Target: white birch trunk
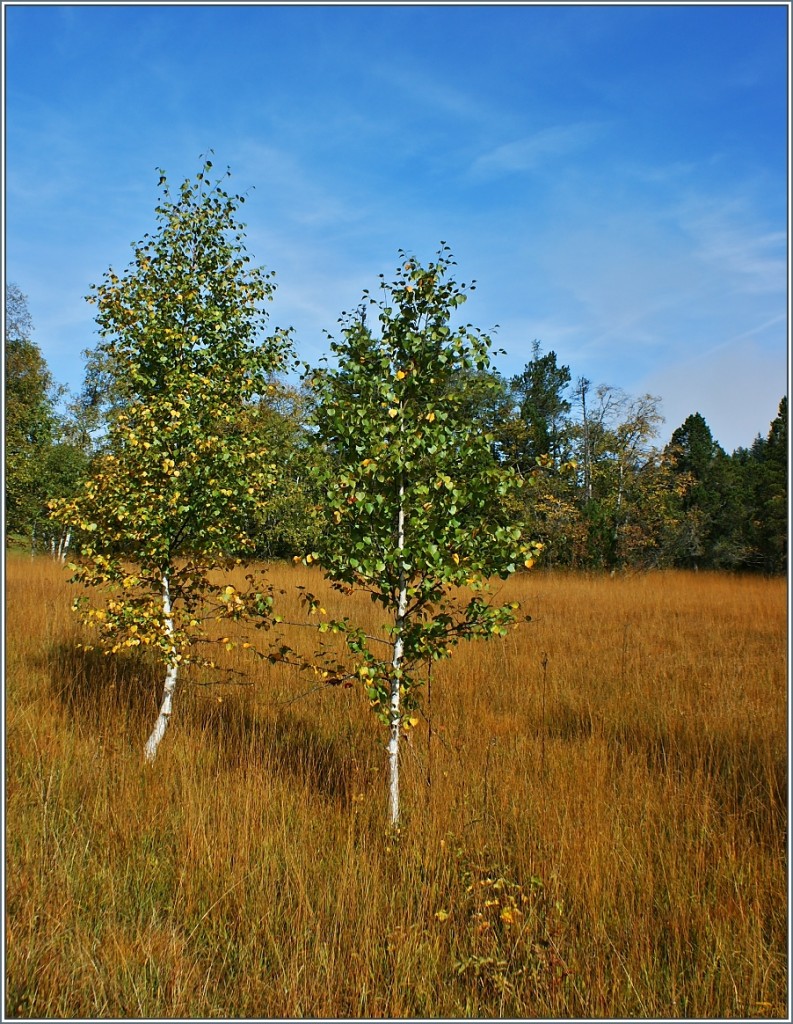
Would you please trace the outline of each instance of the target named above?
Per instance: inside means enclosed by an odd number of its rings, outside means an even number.
[[[586,501],[590,502],[592,498],[591,459],[589,440],[589,426],[586,407],[586,392],[582,387],[582,408],[584,435],[584,473],[585,495]]]
[[[623,501],[624,483],[624,465],[620,460],[619,469],[619,480],[616,507],[614,534],[615,557],[619,540],[620,530],[621,526],[620,521],[620,515]],[[618,558],[618,565],[620,560]]]
[[[167,670],[164,687],[163,698],[157,720],[145,746],[145,760],[151,764],[156,758],[158,747],[167,729],[172,710],[173,694],[176,686],[178,670],[178,664],[175,660],[170,660]],[[166,632],[169,638],[174,634],[168,575],[164,574],[162,578],[163,596],[163,607]],[[172,647],[171,652],[171,659],[173,659],[175,653]]]
[[[63,564],[65,561],[70,544],[71,534],[71,529],[68,529],[61,537],[58,554],[58,560]]]
[[[388,747],[389,763],[389,805],[391,826],[397,828],[399,820],[399,744],[401,721],[400,694],[400,673],[404,652],[404,642],[402,631],[407,610],[407,581],[404,567],[400,564],[398,601],[394,650],[392,665],[394,671],[392,676],[390,702],[390,738]],[[398,519],[398,545],[401,562],[404,546],[404,485],[400,483]]]

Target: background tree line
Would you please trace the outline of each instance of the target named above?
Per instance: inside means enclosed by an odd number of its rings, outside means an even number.
[[[649,395],[634,397],[613,386],[578,377],[535,340],[531,358],[520,373],[508,378],[494,369],[470,372],[457,382],[468,418],[490,436],[497,462],[534,481],[534,487],[521,489],[507,510],[512,521],[545,544],[542,562],[546,566],[601,569],[679,567],[784,572],[787,564],[787,397],[783,397],[767,434],[728,455],[715,440],[705,419],[696,411],[674,431],[668,444],[659,447],[660,399]],[[6,540],[60,556],[74,539],[48,516],[48,501],[76,494],[99,457],[107,453],[108,423],[124,407],[124,391],[101,345],[87,352],[84,384],[80,395],[70,397],[54,382],[34,335],[26,298],[15,284],[6,288],[5,332]],[[248,430],[261,431],[279,457],[277,484],[264,506],[246,510],[243,531],[260,558],[281,558],[322,544],[322,500],[307,468],[325,458],[310,426],[312,394],[283,376],[272,376],[268,391],[247,403]],[[235,546],[240,524],[229,529],[230,549]]]

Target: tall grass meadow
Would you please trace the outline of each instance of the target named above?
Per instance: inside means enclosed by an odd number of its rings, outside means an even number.
[[[318,685],[313,676],[234,651],[222,655],[241,673],[219,683],[204,670],[187,670],[176,696],[173,719],[154,766],[144,765],[143,746],[159,702],[163,673],[140,656],[111,658],[75,646],[86,638],[71,612],[67,572],[51,560],[8,555],[6,588],[6,1017],[416,1017],[619,1018],[787,1017],[787,817],[786,592],[784,579],[670,572],[614,576],[531,571],[500,585],[500,598],[520,601],[531,619],[501,641],[459,647],[451,661],[436,666],[423,694],[423,716],[403,750],[403,825],[397,836],[388,829],[386,809],[386,731],[375,721],[362,688]],[[288,618],[300,617],[295,584],[320,592],[330,615],[354,613],[369,630],[379,627],[371,603],[337,594],[312,569],[275,564],[270,575],[287,590]],[[305,648],[312,634],[295,628],[293,642]]]

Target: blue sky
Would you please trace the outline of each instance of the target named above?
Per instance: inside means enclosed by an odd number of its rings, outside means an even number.
[[[785,4],[608,6],[448,5],[273,6],[269,5],[5,5],[6,277],[27,293],[38,342],[57,381],[80,388],[84,349],[96,343],[92,309],[83,298],[108,267],[124,268],[134,243],[153,227],[160,165],[174,184],[195,174],[210,147],[216,167],[231,166],[231,187],[250,193],[243,209],[250,255],[278,275],[271,324],[294,325],[299,356],[316,363],[342,310],[354,307],[363,289],[395,269],[401,247],[429,260],[442,240],[452,245],[461,281],[478,281],[464,318],[493,334],[502,373],[518,373],[530,357],[534,338],[579,376],[662,398],[663,440],[691,413],[700,411],[728,452],[765,433],[787,388],[787,136],[788,12]]]

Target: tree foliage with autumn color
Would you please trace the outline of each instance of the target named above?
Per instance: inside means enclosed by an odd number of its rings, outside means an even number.
[[[244,198],[224,191],[222,178],[213,182],[208,159],[194,181],[185,180],[173,195],[161,173],[162,198],[156,209],[157,230],[135,246],[133,263],[120,275],[110,269],[88,299],[96,305],[102,363],[113,380],[115,403],[108,421],[106,445],[80,495],[53,503],[52,517],[79,530],[80,543],[72,581],[100,590],[104,600],[75,599],[87,620],[98,628],[100,646],[108,654],[135,647],[149,648],[166,667],[166,692],[158,721],[160,736],[151,738],[146,754],[152,759],[171,712],[171,700],[179,667],[189,662],[213,666],[211,640],[226,640],[213,631],[216,619],[242,614],[246,600],[252,600],[259,615],[269,615],[271,596],[261,593],[244,597],[212,575],[215,570],[254,547],[245,525],[257,517],[275,490],[278,471],[261,418],[249,415],[256,400],[267,393],[273,373],[282,368],[291,348],[286,331],[263,337],[267,316],[264,305],[273,295],[272,275],[249,264],[237,211]]]

